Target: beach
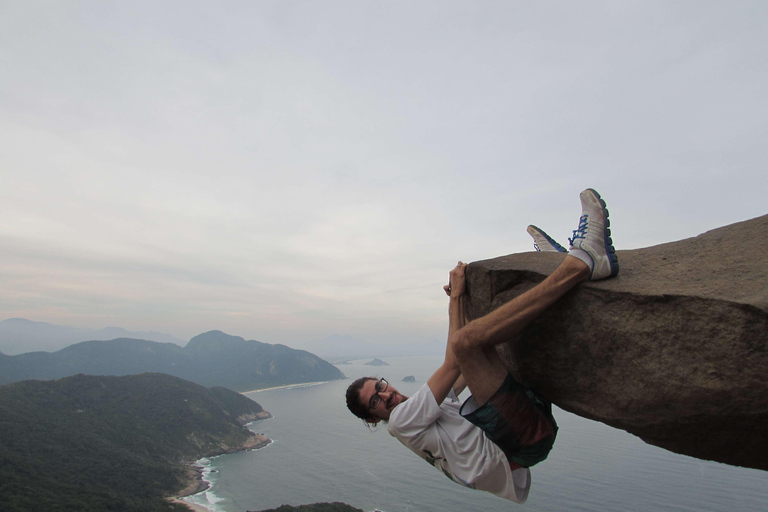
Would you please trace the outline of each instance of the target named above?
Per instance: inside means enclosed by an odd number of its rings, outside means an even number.
[[[209,509],[201,505],[196,504],[192,503],[186,501],[181,498],[173,498],[169,501],[176,503],[181,504],[187,507],[191,510],[195,512],[211,512]]]
[[[273,390],[280,389],[286,389],[290,388],[312,386],[322,384],[331,381],[320,381],[318,382],[298,383],[272,387],[255,389],[253,390],[240,392],[241,394],[246,395],[250,393],[254,393]]]
[[[170,501],[182,504],[197,512],[213,512],[208,507],[185,500],[185,498],[207,490],[210,485],[204,478],[205,472],[200,462],[207,459],[204,458],[187,465],[187,475],[186,473],[187,486],[180,491],[176,497],[170,498]],[[273,442],[268,438],[259,434],[254,433],[243,443],[242,447],[225,450],[215,455],[229,454],[241,451],[255,450],[263,447]],[[265,410],[266,417],[272,417]]]

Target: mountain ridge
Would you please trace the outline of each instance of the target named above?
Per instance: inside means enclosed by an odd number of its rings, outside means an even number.
[[[168,374],[206,386],[221,386],[240,391],[245,391],[283,385],[341,379],[346,377],[336,367],[307,351],[293,349],[283,345],[273,345],[226,334],[221,331],[209,331],[194,337],[184,348],[174,344],[127,338],[83,341],[54,352],[33,352],[17,355],[0,357],[0,385],[30,379],[51,380],[81,373],[96,375],[127,375],[151,372]]]
[[[16,317],[0,321],[0,352],[10,355],[39,351],[57,351],[68,346],[82,341],[95,340],[106,340],[120,338],[127,338],[144,339],[164,343],[172,343],[183,346],[185,341],[168,334],[151,331],[130,331],[120,327],[107,327],[99,329],[90,329],[59,325]]]

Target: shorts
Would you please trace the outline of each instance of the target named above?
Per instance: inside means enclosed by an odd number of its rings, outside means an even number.
[[[474,410],[465,413],[465,408],[469,402],[475,403],[470,397],[462,406],[460,412],[463,417],[484,431],[487,437],[502,450],[510,462],[514,462],[524,467],[530,467],[546,459],[555,441],[558,428],[551,411],[551,403],[544,400],[532,391],[516,381],[512,375],[508,374],[504,381],[488,402]]]

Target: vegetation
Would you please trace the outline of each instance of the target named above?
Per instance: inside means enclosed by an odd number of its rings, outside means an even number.
[[[246,391],[269,387],[300,383],[324,381],[345,378],[335,366],[308,352],[292,349],[283,345],[273,345],[229,335],[219,331],[211,331],[195,337],[184,348],[174,344],[124,338],[107,341],[88,341],[75,344],[56,352],[34,352],[12,356],[0,355],[0,385],[30,379],[56,379],[81,373],[95,375],[126,375],[150,372],[165,373],[206,386],[220,386],[239,391]]]
[[[0,387],[0,509],[5,512],[54,511],[187,511],[186,507],[168,502],[163,498],[178,492],[188,483],[185,463],[210,455],[238,450],[254,435],[236,419],[241,416],[253,416],[264,411],[260,405],[237,393],[221,388],[213,390],[160,373],[123,377],[103,377],[79,375],[55,381],[25,381]]]
[[[332,503],[319,503],[306,505],[296,506],[283,505],[274,509],[259,511],[262,512],[363,512],[362,510],[340,502],[334,502]]]

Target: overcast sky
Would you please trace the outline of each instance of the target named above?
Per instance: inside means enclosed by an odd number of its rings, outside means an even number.
[[[0,12],[0,320],[14,317],[93,329],[108,326],[164,332],[186,339],[212,328],[263,342],[298,345],[333,334],[351,335],[367,341],[394,343],[440,339],[447,333],[447,301],[441,288],[456,260],[473,261],[533,249],[524,227],[535,223],[564,243],[579,221],[579,191],[593,186],[608,200],[617,249],[638,248],[690,237],[714,228],[768,213],[768,1],[382,1],[135,1],[2,1]]]

